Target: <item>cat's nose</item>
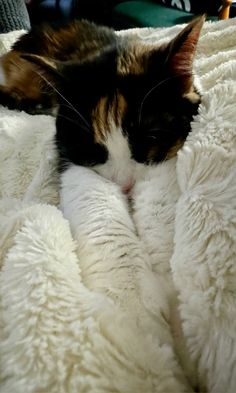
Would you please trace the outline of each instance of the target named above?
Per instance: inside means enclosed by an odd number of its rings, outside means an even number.
[[[124,184],[121,188],[122,188],[122,192],[127,195],[128,194],[130,194],[134,185],[134,181],[128,181],[128,182]]]

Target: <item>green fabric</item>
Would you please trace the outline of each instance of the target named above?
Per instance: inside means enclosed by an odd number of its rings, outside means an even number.
[[[193,16],[193,14],[187,13],[179,10],[173,9],[168,8],[160,4],[149,1],[127,1],[117,5],[114,10],[116,19],[120,19],[124,23],[129,24],[132,28],[132,26],[143,27],[147,26],[154,27],[158,27],[171,26],[175,24],[188,22]]]
[[[148,0],[126,1],[116,5],[114,9],[114,15],[113,13],[115,27],[119,28],[140,27],[165,27],[172,26],[176,24],[188,23],[196,15],[179,10],[169,8],[161,4]]]

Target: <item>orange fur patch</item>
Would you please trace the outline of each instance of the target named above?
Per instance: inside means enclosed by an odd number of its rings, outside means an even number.
[[[25,98],[34,100],[39,102],[42,94],[49,94],[50,90],[44,80],[36,73],[40,70],[37,66],[21,58],[21,53],[14,50],[12,50],[1,58],[2,67],[5,75],[6,81],[6,86],[0,86],[0,90],[5,93],[8,93],[17,100],[20,100]]]
[[[114,98],[112,102],[109,102],[107,97],[103,97],[100,99],[92,113],[92,117],[93,121],[92,120],[93,127],[95,134],[95,139],[97,143],[102,142],[106,137],[110,130],[110,118],[115,122],[116,126],[120,126],[126,110],[127,105],[125,100],[123,96],[119,93],[117,93]]]

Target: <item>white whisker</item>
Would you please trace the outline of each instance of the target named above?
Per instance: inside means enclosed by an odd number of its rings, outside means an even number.
[[[90,126],[86,119],[83,116],[71,103],[67,98],[63,96],[57,88],[43,75],[40,72],[36,71],[36,72],[51,88],[63,99],[76,114],[81,118],[88,128],[90,131]]]

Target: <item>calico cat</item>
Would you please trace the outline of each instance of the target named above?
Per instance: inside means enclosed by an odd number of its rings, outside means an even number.
[[[0,79],[0,103],[28,111],[44,111],[58,105],[56,143],[59,153],[61,170],[72,164],[90,167],[109,179],[115,181],[126,191],[130,189],[143,164],[154,164],[173,157],[184,142],[190,130],[190,124],[198,109],[200,97],[193,84],[192,63],[204,17],[200,17],[189,24],[170,42],[164,45],[148,45],[115,33],[112,29],[96,25],[86,21],[76,21],[65,27],[57,28],[46,26],[34,29],[22,37],[16,42],[11,51],[1,58]]]
[[[56,131],[55,141],[58,151],[61,174],[60,203],[64,218],[68,219],[75,244],[83,283],[92,291],[101,292],[125,312],[126,318],[121,322],[120,333],[115,339],[127,359],[132,378],[127,382],[121,373],[123,392],[188,393],[193,392],[186,377],[190,361],[186,355],[184,372],[176,354],[173,331],[181,337],[181,326],[177,319],[172,324],[173,315],[178,314],[177,295],[173,286],[168,261],[162,261],[156,275],[153,269],[150,253],[158,254],[156,238],[150,248],[144,240],[155,232],[157,218],[155,193],[145,194],[141,214],[134,214],[137,201],[133,196],[132,213],[126,195],[135,192],[135,188],[148,170],[154,170],[157,163],[175,156],[177,151],[183,144],[191,128],[191,122],[198,109],[200,97],[193,85],[192,63],[204,17],[192,22],[170,42],[164,45],[145,44],[132,38],[116,34],[112,29],[97,26],[85,21],[75,22],[64,28],[56,29],[46,27],[29,33],[22,37],[2,60],[1,76],[2,82],[1,92],[6,104],[30,110],[41,104],[44,108],[57,106]],[[130,359],[131,338],[124,352],[123,341],[127,341],[122,327],[131,320],[139,332],[142,344],[132,352],[139,353],[141,347],[147,350],[139,356],[143,360],[142,367],[138,367],[140,378],[136,384],[135,360]],[[116,383],[118,377],[115,370],[107,374],[106,365],[102,373],[109,376],[108,383],[115,386],[109,391],[118,391]],[[167,182],[173,183],[175,172],[170,165]],[[143,216],[147,217],[148,225],[143,225]],[[101,327],[107,336],[106,327]],[[181,351],[184,345],[181,339]]]

